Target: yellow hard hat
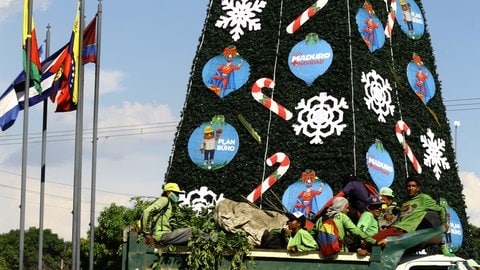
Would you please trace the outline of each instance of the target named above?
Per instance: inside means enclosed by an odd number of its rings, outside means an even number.
[[[178,185],[179,184],[173,183],[166,183],[163,188],[163,192],[170,191],[177,193],[184,193],[184,191],[181,191]]]
[[[393,198],[394,198],[394,195],[393,190],[387,187],[384,187],[380,189],[379,194],[382,195],[387,196]]]
[[[212,126],[206,126],[203,131],[205,133],[210,133],[214,132],[214,130]]]

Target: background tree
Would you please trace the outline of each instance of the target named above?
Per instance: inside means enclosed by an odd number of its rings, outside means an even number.
[[[190,253],[187,259],[190,269],[216,269],[215,266],[222,261],[226,254],[232,255],[232,259],[231,263],[238,268],[243,264],[243,257],[250,251],[251,247],[244,235],[228,233],[222,230],[213,218],[213,211],[208,211],[212,209],[204,208],[198,216],[190,206],[174,206],[175,213],[170,224],[173,229],[178,228],[192,227],[196,229],[188,245]],[[132,229],[131,226],[135,225],[144,209],[151,203],[152,198],[135,197],[131,199],[133,203],[132,207],[128,207],[118,206],[113,203],[108,207],[103,210],[98,218],[98,225],[95,229],[94,269],[121,269],[122,255],[123,231],[125,228]],[[82,239],[81,244],[82,251],[81,258],[82,269],[89,265],[89,240],[90,234],[86,239]],[[168,248],[175,249],[172,245]]]
[[[427,25],[428,19],[419,0],[409,2],[418,5],[425,27],[423,35],[415,36],[401,30],[398,21],[394,24],[391,39],[387,38],[382,46],[373,51],[367,44],[372,42],[357,25],[357,16],[362,9],[369,16],[377,16],[385,28],[391,7],[383,1],[318,1],[309,10],[308,20],[295,31],[286,32],[287,26],[307,10],[309,4],[292,1],[221,1],[211,0],[196,55],[194,59],[181,121],[177,129],[174,146],[165,178],[165,182],[176,182],[187,191],[206,185],[217,194],[224,193],[226,198],[243,201],[279,165],[265,166],[265,159],[280,151],[290,158],[290,169],[255,203],[263,205],[266,199],[274,200],[272,193],[281,194],[307,169],[311,169],[336,192],[341,188],[341,176],[347,172],[354,172],[364,181],[372,183],[366,160],[367,149],[379,140],[390,155],[393,163],[395,178],[390,186],[398,195],[399,203],[405,198],[404,181],[408,176],[418,175],[422,182],[422,190],[436,199],[444,196],[459,216],[464,232],[463,246],[457,254],[469,257],[475,253],[465,210],[466,207],[452,143],[451,133],[443,102],[441,86]],[[233,159],[221,168],[210,168],[195,164],[190,157],[189,142],[194,131],[207,122],[213,123],[218,114],[238,132],[238,149]],[[226,48],[236,50],[234,55],[242,58],[242,68],[249,67],[248,80],[235,91],[221,97],[218,89],[208,86],[203,71],[211,59],[224,53]],[[309,82],[293,74],[289,66],[289,55],[293,47],[301,43],[327,41],[333,51],[333,60],[325,73]],[[407,75],[407,66],[414,60],[414,56],[422,57],[417,63],[429,68],[436,92],[426,104],[411,87]],[[396,124],[403,120],[410,128],[409,136],[405,135],[406,142],[424,170],[418,170],[407,156],[397,136]],[[258,103],[268,104],[269,96],[292,112],[293,118],[283,118]],[[275,87],[260,89],[266,96],[253,98],[251,88],[261,77],[274,79]],[[380,110],[371,108],[386,102]],[[379,90],[378,95],[365,92]],[[438,156],[434,157],[427,150],[435,152]],[[436,164],[427,166],[428,160]],[[395,107],[392,113],[389,106]]]
[[[8,270],[8,268],[9,270],[8,265],[4,257],[0,257],[0,270]]]
[[[71,243],[65,242],[50,230],[44,230],[43,261],[43,269],[49,270],[52,269],[61,269],[62,263],[65,270],[71,266]],[[0,269],[18,269],[19,237],[19,230],[11,230],[10,232],[0,235],[0,245],[2,248],[0,251]],[[39,229],[31,227],[25,233],[25,241],[24,252],[25,256],[24,263],[24,268],[27,270],[37,269],[38,265],[38,239]]]
[[[480,253],[478,253],[479,249],[480,251],[480,228],[475,226],[471,224],[469,224],[471,233],[472,233],[471,238],[473,241],[473,249],[478,252],[473,254],[469,255],[468,258],[472,258],[476,260],[478,262],[480,262]]]
[[[113,203],[102,211],[97,219],[98,224],[95,228],[94,233],[94,265],[95,269],[122,269],[121,253],[122,251],[121,246],[123,242],[123,230],[127,227],[134,224],[140,215],[141,208],[145,204],[141,198],[133,198],[132,200],[138,202],[131,208],[123,206],[119,206]],[[89,266],[90,234],[89,230],[87,239],[82,239],[81,244],[81,264],[84,266]]]

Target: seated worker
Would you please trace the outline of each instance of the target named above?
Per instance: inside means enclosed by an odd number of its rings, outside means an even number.
[[[316,223],[316,228],[319,228],[322,222],[327,219],[333,218],[338,230],[338,235],[341,245],[341,252],[348,252],[350,248],[345,245],[345,239],[347,232],[354,236],[355,236],[368,243],[371,245],[379,245],[383,246],[386,242],[385,239],[376,240],[371,237],[367,234],[358,228],[347,215],[349,211],[349,203],[347,199],[343,197],[336,197],[331,206],[327,210],[324,216],[318,219]],[[359,255],[365,255],[364,253]]]
[[[397,220],[399,213],[400,215],[401,209],[397,205],[397,204],[394,200],[394,195],[393,190],[387,187],[384,187],[380,189],[379,195],[384,203],[382,206],[382,211],[378,219],[379,227],[380,231],[385,229]]]
[[[170,223],[170,220],[172,216],[172,212],[173,204],[177,204],[179,200],[178,194],[183,193],[177,183],[166,183],[163,187],[163,191],[162,195],[144,210],[142,215],[140,224],[142,232],[144,233],[148,244],[153,246],[155,242],[162,245],[175,244],[186,244],[192,235],[192,228],[184,228],[172,230]]]
[[[383,203],[379,196],[370,196],[367,201],[366,211],[362,213],[358,222],[357,227],[368,235],[372,236],[379,232],[379,225],[377,219],[380,215],[382,208]]]
[[[284,229],[284,234],[287,240],[287,252],[298,252],[313,251],[319,248],[318,247],[317,243],[313,237],[308,231],[304,229],[306,221],[306,217],[300,212],[296,212],[292,213],[288,213],[289,219],[287,223],[289,228]]]
[[[351,172],[344,175],[342,180],[343,180],[342,190],[332,197],[325,205],[320,211],[319,210],[313,219],[316,219],[323,214],[324,210],[332,204],[333,200],[339,197],[343,197],[347,198],[349,202],[350,208],[348,215],[353,222],[357,223],[360,216],[365,210],[366,205],[366,201],[370,194],[364,183],[358,179],[356,175],[352,172]]]
[[[434,199],[429,195],[420,192],[420,183],[418,179],[414,177],[408,177],[405,183],[409,200],[403,203],[398,220],[389,227],[373,236],[375,240],[384,239],[389,236],[398,236],[404,233],[412,232],[416,230],[435,227],[439,226],[443,224],[448,232],[449,225],[446,220],[445,208],[438,205]],[[368,247],[368,245],[363,247]]]
[[[379,226],[377,218],[380,216],[382,209],[383,202],[379,196],[370,196],[367,201],[366,211],[362,213],[357,224],[357,227],[371,237],[372,236],[379,232]],[[368,255],[365,253],[359,252],[358,248],[361,248],[361,241],[358,239],[356,239],[355,244],[355,248],[360,255]]]

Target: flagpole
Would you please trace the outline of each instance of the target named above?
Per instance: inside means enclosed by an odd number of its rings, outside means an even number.
[[[31,54],[31,28],[32,20],[31,11],[33,7],[33,0],[25,0],[28,1],[28,18],[26,47],[25,74],[24,104],[23,138],[22,143],[22,157],[21,180],[21,191],[20,214],[19,258],[19,270],[24,270],[24,248],[25,226],[26,198],[26,181],[27,165],[28,157],[27,159],[28,137],[28,120],[29,98],[30,79],[31,61],[30,62]]]
[[[95,78],[94,101],[93,126],[92,147],[92,171],[91,188],[90,231],[90,239],[89,262],[89,270],[94,270],[94,239],[95,215],[96,193],[96,172],[97,150],[98,122],[99,83],[100,73],[100,58],[101,44],[100,40],[101,36],[101,27],[102,7],[101,0],[98,0],[99,4],[98,5],[96,19],[96,47],[95,70]]]
[[[43,269],[42,265],[43,263],[43,239],[44,217],[44,213],[45,191],[45,181],[46,159],[46,143],[47,121],[47,115],[48,103],[46,98],[43,102],[43,110],[42,133],[42,142],[41,165],[41,170],[40,193],[40,201],[39,222],[39,226],[38,263],[38,269]],[[45,59],[49,57],[50,47],[50,29],[51,27],[48,23],[47,27],[45,43],[46,43],[46,48]]]
[[[82,164],[83,130],[83,82],[84,70],[82,61],[82,57],[84,20],[84,5],[83,0],[78,0],[79,6],[79,42],[78,51],[74,53],[78,55],[77,61],[79,62],[78,79],[76,82],[78,85],[78,95],[76,115],[75,151],[74,172],[74,192],[73,197],[74,203],[73,220],[72,255],[72,270],[80,270],[80,235],[81,213],[81,198],[82,176]]]

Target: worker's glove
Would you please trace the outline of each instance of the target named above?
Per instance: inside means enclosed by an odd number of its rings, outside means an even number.
[[[449,223],[448,222],[444,222],[443,225],[445,228],[446,232],[448,232],[450,227]]]
[[[155,242],[155,241],[152,235],[148,234],[147,236],[146,234],[146,244],[150,246],[154,246]]]

